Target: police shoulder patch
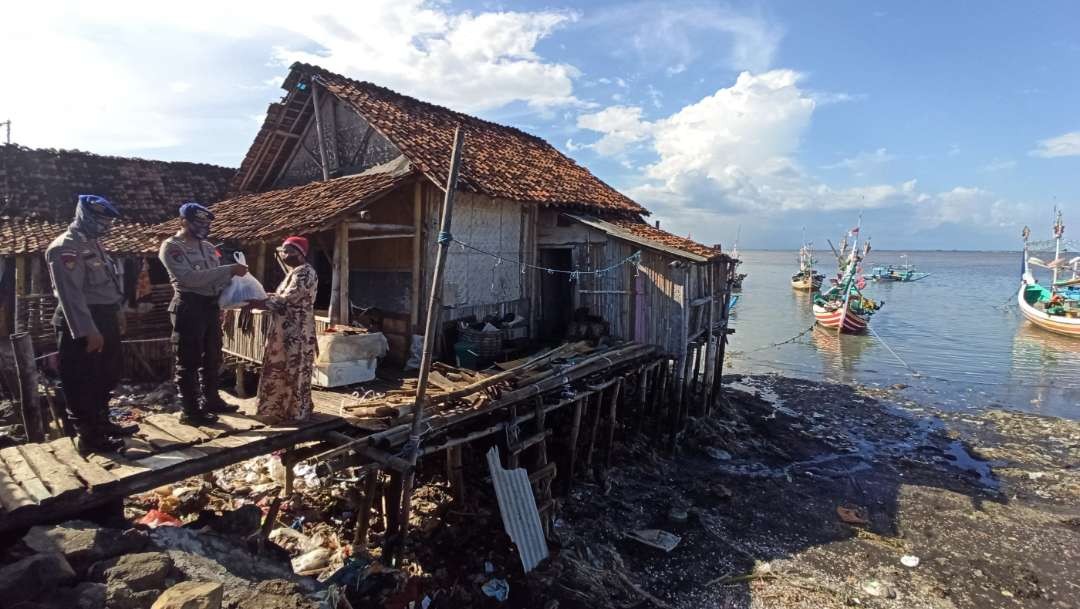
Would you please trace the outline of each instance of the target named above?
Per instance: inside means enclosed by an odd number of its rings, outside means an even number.
[[[167,251],[166,255],[174,262],[179,263],[183,262],[185,258],[185,255],[182,249],[178,247],[173,247]]]
[[[72,270],[75,268],[78,258],[78,252],[71,250],[62,250],[59,255],[61,262],[67,270]]]

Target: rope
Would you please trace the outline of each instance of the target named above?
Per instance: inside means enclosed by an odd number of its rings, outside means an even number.
[[[445,234],[448,241],[459,244],[464,249],[468,249],[494,258],[500,262],[506,262],[520,266],[523,274],[527,268],[543,271],[550,274],[564,274],[569,276],[572,281],[584,275],[600,275],[613,270],[623,265],[632,263],[636,266],[641,257],[641,251],[636,251],[626,258],[605,268],[588,271],[557,269],[535,265],[511,258],[507,258],[495,253],[487,251],[461,241],[446,233],[439,232],[439,242],[444,243],[443,239]]]
[[[895,358],[916,377],[920,377],[923,376],[919,373],[897,354],[879,334],[874,329],[871,325],[867,324],[867,327],[870,331]]]
[[[788,339],[748,351],[734,351],[728,352],[732,355],[742,356],[778,347],[786,344],[793,343],[813,330],[816,324],[812,324],[807,328],[796,335]]]

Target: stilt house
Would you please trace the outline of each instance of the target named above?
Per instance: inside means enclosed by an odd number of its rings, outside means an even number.
[[[412,336],[422,331],[437,246],[440,211],[456,126],[464,129],[465,141],[452,225],[453,239],[446,266],[443,322],[469,318],[521,316],[531,340],[558,340],[583,319],[597,321],[611,337],[661,345],[673,358],[686,363],[692,350],[710,344],[710,362],[723,341],[709,340],[724,331],[732,259],[719,250],[671,234],[645,222],[649,212],[538,137],[307,65],[294,63],[283,84],[284,98],[270,105],[265,120],[232,183],[233,196],[213,207],[216,217],[211,235],[245,251],[255,275],[272,289],[282,275],[272,250],[288,234],[308,235],[315,251],[308,257],[320,273],[319,328],[334,323],[375,325],[389,339],[391,356],[404,360]],[[225,343],[230,353],[256,362],[261,355],[260,323],[254,330],[233,329]]]

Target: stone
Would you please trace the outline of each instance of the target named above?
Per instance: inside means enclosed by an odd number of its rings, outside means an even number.
[[[41,553],[58,553],[64,555],[76,573],[83,574],[95,562],[129,553],[141,551],[148,544],[145,534],[135,530],[122,531],[117,529],[102,528],[92,523],[83,521],[70,521],[56,526],[34,526],[23,538],[23,542],[34,551]]]
[[[3,602],[3,606],[12,606],[20,602],[31,600],[56,587],[75,582],[77,575],[63,555],[56,553],[44,553],[28,557],[0,569],[0,598]]]
[[[106,609],[149,609],[161,593],[161,589],[135,591],[119,581],[111,585],[107,585],[106,594]]]
[[[166,552],[145,552],[124,555],[94,564],[89,570],[88,575],[90,579],[112,585],[123,583],[136,592],[152,589],[161,590],[167,588],[166,581],[173,571],[173,561]]]
[[[153,604],[151,609],[221,609],[224,587],[221,583],[211,582],[186,581],[175,585],[164,592]]]
[[[77,609],[105,609],[106,593],[107,589],[105,584],[90,582],[82,582],[75,587]]]

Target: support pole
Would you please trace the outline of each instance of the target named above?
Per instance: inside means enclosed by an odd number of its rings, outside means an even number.
[[[432,362],[435,340],[442,307],[443,276],[450,242],[448,238],[451,230],[454,199],[464,140],[464,132],[460,126],[455,131],[451,160],[444,197],[435,267],[433,271],[432,286],[426,315],[422,354],[413,409],[413,419],[406,449],[410,469],[404,473],[401,498],[400,539],[399,549],[404,548],[411,505],[411,493],[415,477],[415,471],[423,428],[427,385]]]
[[[319,96],[320,85],[313,79],[310,84],[312,88],[312,93],[313,111],[315,119],[318,148],[323,181],[329,180],[329,169],[326,150],[326,144],[322,125],[320,95]]]
[[[349,272],[350,267],[349,256],[349,222],[343,222],[338,225],[335,243],[340,244],[339,258],[337,262],[339,275],[338,280],[338,298],[339,323],[346,325],[351,324],[351,310]]]
[[[44,442],[45,438],[43,421],[38,401],[37,389],[38,385],[37,372],[32,342],[29,333],[21,332],[10,336],[12,349],[19,386],[20,409],[27,440],[32,443]]]

